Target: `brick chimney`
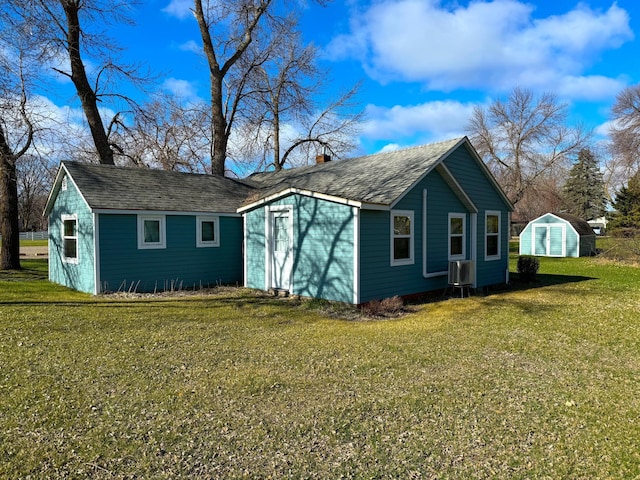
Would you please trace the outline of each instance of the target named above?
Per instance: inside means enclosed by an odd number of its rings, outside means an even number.
[[[321,153],[323,154],[316,155],[316,164],[320,164],[330,162],[331,160],[331,156],[325,153]]]

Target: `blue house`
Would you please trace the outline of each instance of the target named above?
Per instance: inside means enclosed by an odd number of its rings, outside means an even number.
[[[296,294],[358,304],[395,295],[404,296],[447,288],[449,262],[470,260],[474,269],[472,287],[482,287],[506,282],[508,278],[508,245],[511,204],[466,137],[429,145],[342,161],[254,175],[249,178],[258,188],[258,194],[239,210],[244,215],[245,271],[245,286],[259,289],[280,288]]]
[[[68,162],[63,162],[60,166],[45,209],[49,222],[49,280],[74,289],[94,294],[111,291],[153,291],[210,286],[218,284],[242,284],[242,217],[236,211],[253,189],[235,180],[215,176]]]
[[[407,296],[448,287],[450,262],[466,262],[471,270],[469,281],[476,288],[508,282],[508,238],[512,206],[466,137],[434,144],[336,162],[324,162],[312,166],[258,174],[240,181],[206,176],[157,171],[63,163],[47,206],[50,225],[50,280],[93,293],[117,289],[160,290],[178,281],[185,287],[202,284],[242,282],[247,288],[284,290],[292,294],[359,304],[396,295]],[[203,240],[215,242],[206,249],[198,244]]]

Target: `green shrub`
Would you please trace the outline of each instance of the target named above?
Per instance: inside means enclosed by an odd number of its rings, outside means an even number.
[[[524,282],[529,283],[535,280],[539,267],[539,261],[537,258],[530,256],[519,256],[517,263],[517,271],[518,271],[520,280]]]

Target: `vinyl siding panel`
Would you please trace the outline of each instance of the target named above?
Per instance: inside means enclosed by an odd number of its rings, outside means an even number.
[[[293,256],[292,277],[293,293],[298,295],[347,302],[353,302],[354,278],[354,217],[352,207],[324,200],[301,195],[291,195],[275,201],[272,205],[293,205]]]
[[[444,160],[444,164],[450,171],[478,209],[477,222],[477,232],[476,287],[482,287],[496,284],[504,283],[509,265],[509,207],[495,188],[493,183],[475,159],[465,147],[460,147]],[[485,234],[486,230],[485,217],[487,211],[500,211],[500,258],[493,260],[485,260],[486,244]]]
[[[245,287],[264,290],[270,288],[266,283],[265,277],[266,273],[265,268],[266,243],[265,220],[265,208],[260,208],[245,213],[245,265],[246,276]]]
[[[100,236],[99,240],[101,261],[100,276],[102,290],[107,291],[131,290],[140,291],[149,291],[212,286],[218,284],[242,284],[242,218],[232,217],[219,217],[220,247],[196,248],[196,216],[182,215],[166,215],[166,249],[138,249],[137,234],[137,215],[100,214],[98,219]]]
[[[95,293],[94,256],[94,236],[93,215],[74,185],[72,181],[68,181],[66,190],[59,189],[49,216],[49,277],[50,281],[81,291],[89,293]],[[78,264],[67,263],[62,260],[63,246],[63,228],[62,215],[77,215],[77,242]]]
[[[448,265],[448,213],[466,213],[466,255],[469,259],[470,216],[464,206],[438,172],[433,171],[409,192],[395,206],[394,210],[408,210],[414,212],[414,263],[410,265],[391,266],[391,234],[390,230],[391,212],[385,211],[361,210],[360,235],[361,255],[360,259],[361,285],[361,302],[390,297],[396,295],[407,295],[447,288],[447,275],[430,278],[423,278],[423,237],[422,233],[423,211],[423,190],[427,188],[427,273],[447,271]]]

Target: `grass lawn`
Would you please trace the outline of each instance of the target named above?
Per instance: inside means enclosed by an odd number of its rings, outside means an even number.
[[[328,318],[308,303],[254,296],[244,291],[224,291],[218,295],[131,299],[89,296],[46,283],[44,260],[23,261],[24,271],[10,274],[0,272],[0,478],[173,478],[177,477],[232,478],[640,478],[640,270],[591,259],[542,259],[538,282],[530,287],[415,305],[411,313],[394,320],[349,321]]]
[[[48,244],[48,240],[44,239],[46,240],[20,240],[20,246],[47,246]],[[2,241],[0,237],[0,246],[2,243]]]

